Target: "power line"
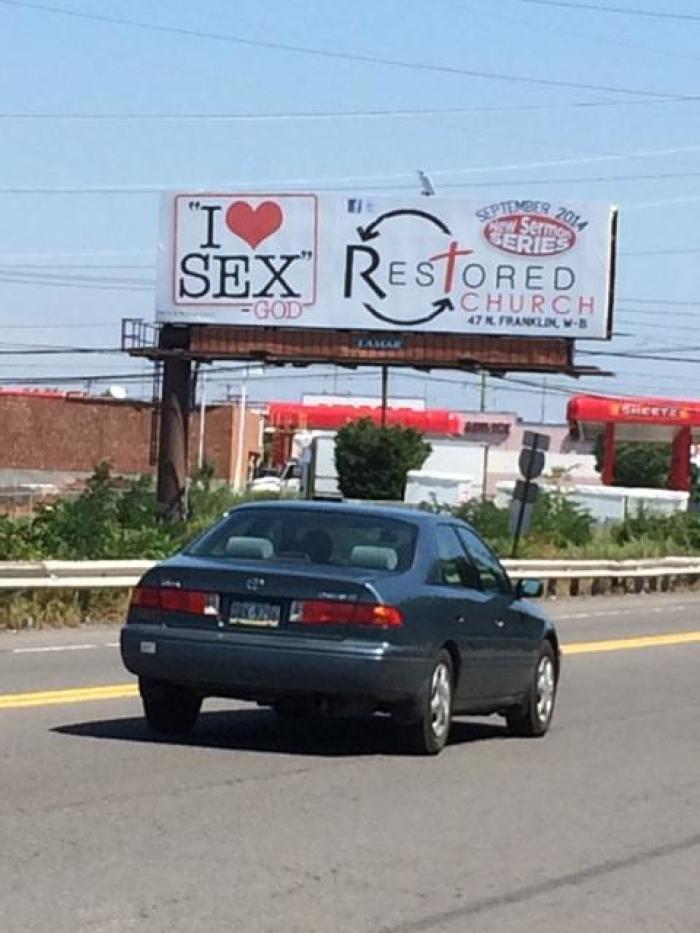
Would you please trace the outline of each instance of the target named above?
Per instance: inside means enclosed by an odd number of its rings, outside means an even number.
[[[586,33],[576,29],[567,28],[560,23],[548,19],[546,22],[513,17],[494,13],[490,8],[488,12],[480,9],[473,11],[475,15],[511,23],[539,32],[545,31],[574,36],[575,38],[594,42],[598,45],[602,44],[611,45],[651,55],[687,60],[700,61],[700,57],[686,54],[682,51],[658,48],[625,41],[616,36]]]
[[[696,358],[680,357],[670,355],[650,354],[642,352],[622,351],[602,351],[580,350],[576,351],[581,355],[597,357],[618,358],[651,361],[694,363],[700,363],[700,359]],[[686,349],[691,351],[700,349],[695,347],[687,347]]]
[[[110,329],[119,327],[120,321],[118,320],[110,323],[90,323],[70,324],[60,323],[52,325],[43,324],[11,324],[3,323],[2,327],[3,331],[12,330],[36,330],[45,331],[54,328],[61,331],[68,329]]]
[[[10,260],[13,262],[19,262],[26,259],[34,260],[49,257],[56,259],[59,258],[65,258],[76,259],[81,257],[134,256],[148,256],[155,255],[155,249],[150,249],[146,250],[106,250],[90,251],[62,252],[52,251],[48,252],[16,253],[0,252],[0,263]]]
[[[40,271],[49,270],[55,270],[54,274],[58,274],[63,270],[82,270],[86,272],[105,270],[152,270],[155,263],[139,264],[123,264],[119,263],[113,264],[69,263],[57,263],[17,262],[9,265],[0,258],[0,272],[12,274],[27,269],[35,269]]]
[[[0,356],[33,356],[56,355],[111,355],[124,353],[121,348],[77,347],[30,347],[10,349],[3,348],[0,344]]]
[[[621,301],[637,304],[675,305],[696,307],[700,310],[700,300],[685,300],[675,299],[653,298],[646,298],[626,297],[618,299]]]
[[[182,113],[156,112],[82,112],[72,111],[52,112],[0,111],[0,120],[82,122],[156,121],[173,122],[203,121],[220,122],[256,122],[341,119],[406,118],[432,116],[455,116],[479,113],[536,112],[576,109],[600,109],[700,102],[700,94],[679,96],[668,94],[656,98],[637,100],[587,100],[538,104],[521,104],[444,108],[391,108],[360,110],[316,110],[260,113],[242,112],[186,112]]]
[[[531,77],[506,73],[465,69],[454,66],[402,60],[354,52],[347,52],[300,45],[247,38],[226,33],[219,33],[160,24],[123,17],[119,17],[62,8],[46,4],[25,2],[25,0],[0,0],[0,4],[11,7],[52,13],[80,19],[147,30],[167,34],[224,42],[252,48],[261,48],[323,58],[458,76],[482,78],[540,86],[559,87],[629,94],[640,96],[658,98],[668,97],[668,94],[651,90]]]
[[[151,385],[153,376],[134,373],[112,373],[108,374],[84,374],[80,375],[10,379],[0,379],[0,385],[21,386],[54,386],[81,383],[124,382],[136,385]],[[542,382],[528,377],[504,376],[494,378],[494,389],[503,392],[515,392],[531,395],[542,395]],[[477,385],[472,373],[455,373],[454,377],[408,372],[401,372],[399,378],[449,385],[457,388],[461,386],[473,388]],[[210,383],[221,384],[226,382],[227,374],[245,373],[250,367],[246,365],[215,367],[208,370]],[[275,384],[280,381],[308,381],[308,373],[275,373],[247,377],[252,382],[270,379]],[[569,398],[584,391],[581,387],[571,388],[550,382],[547,387],[547,393]],[[377,372],[341,372],[340,379],[347,380],[377,378]],[[601,398],[630,399],[630,394],[609,392],[601,393],[586,388],[585,394]],[[331,371],[318,373],[319,378],[330,378],[338,368]],[[618,378],[616,383],[620,384],[623,380]]]
[[[651,256],[671,255],[694,254],[700,253],[700,246],[696,247],[648,250],[630,251],[624,251],[618,252],[619,256]]]
[[[66,281],[42,279],[28,279],[14,276],[0,275],[0,282],[11,284],[45,287],[81,289],[127,292],[143,292],[152,291],[153,285],[112,284],[96,282]]]
[[[700,172],[670,172],[666,173],[656,173],[629,175],[587,176],[556,178],[549,177],[535,178],[499,179],[496,183],[492,180],[473,182],[441,182],[440,187],[453,188],[480,188],[493,187],[497,184],[502,186],[511,185],[548,185],[631,181],[672,179],[700,177]]]
[[[128,284],[151,285],[154,280],[136,277],[100,275],[92,276],[81,273],[68,272],[64,273],[60,272],[61,267],[56,267],[58,271],[25,271],[18,267],[0,265],[0,276],[10,276],[25,279],[32,282],[37,281],[49,281],[58,280],[62,282],[82,282],[108,284]]]
[[[580,2],[569,2],[569,0],[519,0],[522,2],[535,5],[558,7],[568,9],[581,9],[603,13],[620,14],[645,17],[700,22],[700,15],[685,13],[637,9],[613,6],[603,6]]]
[[[235,192],[244,189],[258,190],[275,185],[292,186],[313,185],[315,191],[375,190],[379,188],[416,188],[415,172],[401,172],[365,175],[354,175],[335,177],[278,179],[247,182],[238,181],[232,184],[216,182],[215,189],[230,188]],[[700,152],[700,143],[659,149],[641,150],[630,153],[613,153],[565,159],[454,168],[439,168],[431,170],[431,176],[466,175],[536,168],[588,164],[694,153]],[[14,187],[0,188],[0,194],[87,194],[91,195],[112,194],[147,194],[168,193],[174,190],[205,190],[209,186],[201,181],[188,184],[180,182],[167,185],[34,187]],[[395,186],[386,184],[387,179],[405,179],[411,179],[410,183]],[[519,179],[511,182],[505,181],[501,184],[536,184],[531,178],[525,181]],[[466,187],[468,183],[440,182],[444,186]],[[344,184],[358,181],[361,185]],[[683,173],[682,177],[687,177],[689,173]],[[374,180],[379,184],[370,185]],[[486,183],[479,182],[480,187]]]
[[[653,201],[641,202],[629,202],[625,204],[625,210],[636,209],[644,209],[649,208],[664,207],[677,204],[686,204],[692,202],[700,201],[700,194],[695,194],[687,196],[661,199]]]

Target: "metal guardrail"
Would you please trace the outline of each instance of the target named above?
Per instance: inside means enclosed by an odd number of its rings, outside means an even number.
[[[151,560],[60,561],[48,560],[35,562],[0,562],[0,590],[69,589],[112,588],[129,588],[135,586],[140,578],[155,562]]]
[[[504,564],[513,579],[534,578],[542,580],[549,595],[569,595],[613,591],[635,591],[663,589],[700,582],[700,556],[694,557],[674,557],[619,561],[605,560],[505,560]],[[0,590],[132,588],[155,562],[147,560],[109,560],[105,561],[68,561],[0,562]]]
[[[696,557],[673,557],[630,560],[507,560],[503,562],[511,577],[515,579],[533,577],[544,580],[557,579],[589,579],[649,577],[666,577],[678,575],[700,575],[700,556]]]

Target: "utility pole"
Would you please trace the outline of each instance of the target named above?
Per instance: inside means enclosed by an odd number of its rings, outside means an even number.
[[[238,490],[242,489],[245,485],[243,474],[243,463],[247,406],[247,383],[246,374],[241,382],[238,415],[238,431],[236,461],[234,480],[234,488]]]
[[[545,376],[542,383],[541,410],[541,423],[544,424],[546,419],[546,404],[547,382],[547,377]]]
[[[487,375],[483,370],[480,375],[480,399],[479,408],[480,412],[486,412],[486,399],[487,379]]]
[[[191,377],[191,362],[187,359],[170,357],[165,360],[163,370],[163,386],[157,484],[157,500],[163,518],[167,520],[184,520],[186,516],[187,463],[189,412]]]
[[[161,517],[166,520],[185,520],[187,511],[187,493],[189,414],[191,398],[192,368],[191,360],[180,354],[187,349],[190,329],[178,328],[172,325],[166,325],[160,330],[159,347],[163,352],[163,375],[161,405],[161,420],[158,446],[157,501]]]
[[[198,446],[197,465],[199,470],[203,468],[204,460],[205,420],[206,416],[206,374],[204,368],[200,366],[199,370],[200,384],[200,404],[198,434]]]
[[[386,427],[388,400],[388,366],[382,366],[381,371],[381,426],[382,428]]]

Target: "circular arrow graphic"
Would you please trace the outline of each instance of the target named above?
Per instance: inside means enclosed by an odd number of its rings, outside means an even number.
[[[365,227],[358,227],[357,231],[363,243],[379,236],[380,232],[378,228],[380,224],[389,219],[404,216],[416,216],[433,224],[441,230],[446,235],[451,236],[451,232],[448,226],[439,218],[428,212],[417,209],[398,209],[382,214]]]
[[[445,311],[454,310],[454,306],[452,302],[449,298],[443,298],[433,302],[434,310],[427,315],[420,318],[409,320],[392,318],[377,311],[373,306],[368,303],[364,303],[365,309],[377,319],[387,323],[401,327],[407,327],[420,325],[432,321]]]

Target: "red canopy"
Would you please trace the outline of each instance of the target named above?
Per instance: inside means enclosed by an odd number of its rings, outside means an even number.
[[[690,449],[693,436],[700,433],[700,402],[662,398],[609,398],[594,396],[575,396],[568,403],[567,416],[572,427],[580,436],[604,434],[602,474],[604,484],[612,484],[615,476],[615,441],[656,442],[672,443],[670,485],[672,489],[689,490],[691,481],[690,466]]]
[[[349,422],[364,418],[368,418],[379,424],[381,420],[381,411],[379,407],[330,404],[305,405],[300,403],[273,402],[268,405],[268,423],[273,427],[292,429],[297,428],[334,430]],[[398,424],[415,429],[428,434],[447,435],[461,435],[464,429],[464,417],[458,413],[443,409],[421,410],[402,408],[388,408],[386,412],[386,422],[389,426]]]
[[[662,398],[627,398],[623,399],[581,395],[572,397],[568,403],[567,414],[569,422],[575,424],[589,423],[642,424],[675,427],[700,427],[700,402]]]

